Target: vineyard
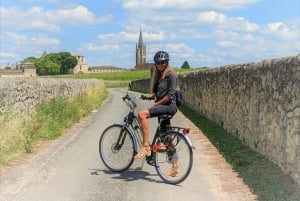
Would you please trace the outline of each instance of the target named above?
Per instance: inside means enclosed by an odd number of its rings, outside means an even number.
[[[133,70],[123,70],[125,71],[117,72],[110,72],[94,73],[78,74],[58,75],[53,77],[63,78],[67,78],[84,79],[98,79],[106,81],[129,81],[142,79],[146,78],[150,78],[150,70],[137,70],[139,71]],[[203,68],[183,69],[178,69],[176,68],[174,69],[176,74],[186,73],[191,72],[208,69],[205,67],[201,67]]]

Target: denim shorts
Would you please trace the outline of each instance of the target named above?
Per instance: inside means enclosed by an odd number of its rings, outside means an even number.
[[[160,105],[152,107],[148,109],[150,114],[150,117],[156,117],[164,114],[168,115],[172,115],[173,116],[177,112],[177,108],[175,104],[171,103],[170,104],[164,105]]]

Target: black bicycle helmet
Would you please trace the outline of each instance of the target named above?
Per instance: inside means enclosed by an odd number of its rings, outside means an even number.
[[[169,61],[169,56],[167,52],[163,51],[158,51],[154,56],[154,62]]]

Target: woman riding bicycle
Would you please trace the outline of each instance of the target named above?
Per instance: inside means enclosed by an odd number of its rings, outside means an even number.
[[[177,111],[175,96],[176,88],[177,85],[176,76],[173,70],[169,64],[169,56],[167,52],[163,51],[158,51],[154,56],[154,60],[156,68],[152,87],[152,91],[148,97],[147,95],[147,99],[155,99],[155,102],[153,106],[147,109],[141,110],[138,114],[139,119],[141,124],[141,128],[143,133],[143,144],[141,148],[134,158],[139,159],[150,155],[151,153],[149,142],[149,125],[148,118],[157,117],[164,114],[173,116]],[[179,168],[177,160],[173,160],[172,168],[167,175],[172,176],[176,176],[179,172]]]

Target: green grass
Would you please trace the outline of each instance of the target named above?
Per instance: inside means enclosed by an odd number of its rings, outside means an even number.
[[[108,93],[103,82],[98,87],[91,89],[86,93],[72,100],[63,97],[55,99],[51,102],[45,103],[38,107],[32,118],[25,118],[13,113],[9,112],[2,116],[1,115],[0,124],[1,128],[0,133],[0,167],[8,164],[20,155],[27,153],[31,153],[36,143],[43,141],[52,140],[57,138],[62,135],[64,130],[70,128],[75,124],[90,114],[93,109],[99,108],[108,95]]]
[[[119,88],[128,87],[128,86],[130,82],[131,81],[111,81],[107,80],[106,82],[105,80],[105,84],[107,88]]]
[[[120,72],[110,72],[96,73],[76,74],[58,75],[53,77],[62,78],[66,78],[85,79],[97,79],[107,81],[128,81],[146,78],[149,77],[150,77],[150,70],[134,71],[126,70],[128,71]]]
[[[7,164],[12,160],[20,153],[27,152],[31,152],[35,143],[44,140],[49,140],[54,139],[60,136],[64,129],[70,128],[73,124],[79,121],[90,113],[93,108],[99,107],[107,96],[107,92],[105,88],[101,88],[90,92],[86,96],[78,97],[78,99],[72,101],[62,98],[39,107],[33,119],[29,120],[7,111],[5,115],[0,116],[0,166]],[[282,172],[277,166],[262,155],[254,151],[245,145],[234,136],[226,132],[222,128],[186,106],[182,105],[180,109],[184,114],[200,128],[224,157],[232,168],[242,177],[244,181],[257,196],[260,201],[300,201],[300,190],[291,178]],[[69,78],[78,78],[83,79],[94,78],[104,80],[106,87],[127,87],[130,81],[150,77],[149,69],[144,71],[127,71],[123,72],[70,75],[56,76],[54,77]],[[200,68],[198,69],[175,69],[176,74],[202,70],[206,68]]]
[[[97,79],[107,81],[118,81],[116,82],[125,81],[129,81],[150,78],[150,70],[140,70],[136,71],[130,70],[126,70],[122,72],[110,72],[94,73],[78,74],[74,74],[60,75],[52,76],[50,77],[61,78],[67,78],[86,79]],[[180,74],[190,72],[191,72],[208,69],[205,67],[201,67],[203,68],[184,69],[180,69],[174,68],[176,74]]]
[[[17,156],[19,152],[22,152],[24,147],[24,137],[21,132],[22,128],[23,128],[25,119],[14,113],[10,111],[7,111],[2,115],[0,117],[0,168],[2,164],[7,164]]]
[[[228,133],[222,128],[215,123],[207,119],[202,115],[183,105],[180,108],[181,112],[191,120],[209,139],[219,151],[233,169],[242,177],[244,181],[251,189],[253,193],[257,195],[259,201],[300,201],[300,190],[292,179],[292,178],[282,172],[280,168],[268,160],[267,158],[251,149],[234,136]]]
[[[102,80],[102,83],[103,88],[94,90],[83,96],[79,97],[75,100],[71,100],[64,98],[59,98],[49,103],[45,103],[39,107],[33,117],[24,117],[7,111],[4,115],[0,115],[0,166],[7,165],[19,155],[25,153],[31,153],[36,142],[55,139],[63,133],[63,130],[69,128],[84,117],[88,115],[92,109],[100,106],[103,101],[107,96],[106,88],[127,87],[130,81],[150,77],[150,70],[138,71],[132,71],[128,70],[123,72],[101,73],[96,73],[71,75],[49,76],[52,78],[69,78],[90,79],[92,78]],[[175,69],[177,74],[200,70],[204,68],[197,69]]]

